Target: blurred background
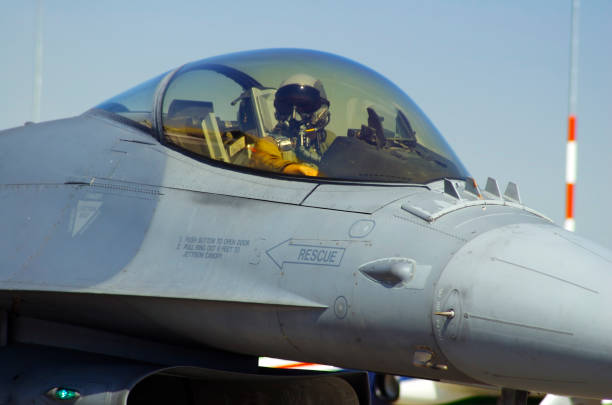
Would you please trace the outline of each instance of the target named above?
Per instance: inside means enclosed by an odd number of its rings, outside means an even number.
[[[498,180],[502,191],[508,181],[518,183],[524,203],[548,216],[562,227],[565,213],[565,167],[570,59],[571,0],[510,1],[442,0],[362,1],[356,0],[328,2],[313,0],[298,2],[274,1],[145,1],[9,0],[3,3],[0,21],[3,54],[0,65],[0,129],[22,125],[26,121],[48,120],[77,115],[97,104],[145,80],[191,60],[243,50],[276,47],[310,48],[339,54],[376,69],[408,93],[436,125],[478,182],[483,185],[489,176]],[[576,233],[612,249],[612,217],[607,210],[612,202],[612,44],[612,0],[583,0],[580,5],[577,103],[578,176],[576,188]],[[42,78],[40,112],[36,108],[34,78],[37,70]],[[36,48],[39,24],[41,28],[42,48]],[[43,55],[38,65],[35,54]]]

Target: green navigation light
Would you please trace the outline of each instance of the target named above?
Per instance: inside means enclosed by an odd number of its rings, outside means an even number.
[[[57,388],[53,391],[55,391],[53,394],[54,399],[59,400],[69,400],[78,398],[81,395],[76,391],[71,389],[65,388]]]

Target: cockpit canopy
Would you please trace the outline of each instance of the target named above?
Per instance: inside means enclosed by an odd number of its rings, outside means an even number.
[[[176,70],[150,80],[97,106],[102,109],[149,128],[162,141],[188,153],[195,158],[209,159],[248,168],[289,175],[342,180],[425,184],[443,178],[466,179],[468,173],[437,130],[409,97],[384,77],[368,68],[342,57],[315,51],[283,49],[244,52],[214,57],[187,64]]]

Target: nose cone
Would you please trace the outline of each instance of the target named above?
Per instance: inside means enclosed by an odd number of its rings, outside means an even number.
[[[456,253],[442,273],[437,286],[434,312],[454,310],[454,316],[434,316],[433,327],[441,349],[453,365],[472,377],[487,383],[504,387],[585,397],[603,398],[612,396],[612,253],[553,225],[520,224],[494,229],[472,240]]]

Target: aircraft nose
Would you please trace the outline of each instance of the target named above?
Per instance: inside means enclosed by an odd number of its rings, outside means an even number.
[[[454,255],[442,273],[437,286],[434,307],[433,326],[440,348],[451,363],[470,376],[484,382],[504,387],[587,397],[609,397],[612,393],[612,260],[611,252],[552,225],[519,224],[499,228],[485,233],[469,242]]]

